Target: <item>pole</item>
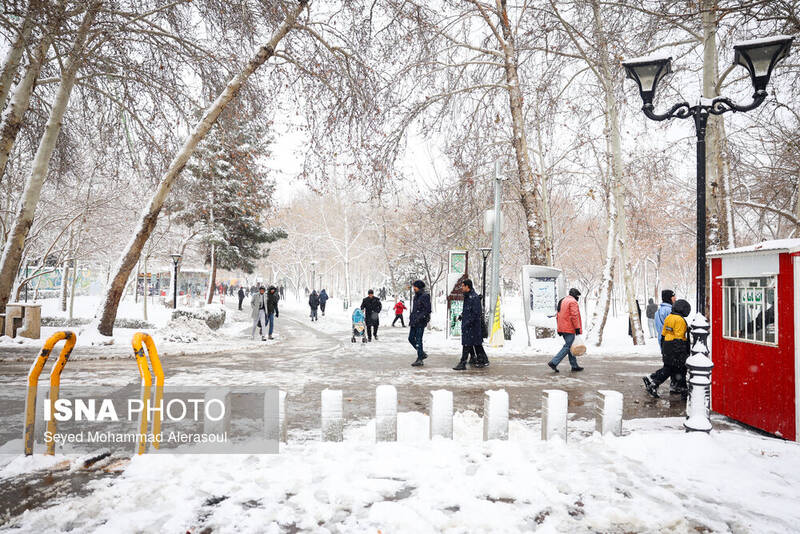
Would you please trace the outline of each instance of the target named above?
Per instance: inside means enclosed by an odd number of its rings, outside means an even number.
[[[173,260],[174,265],[173,272],[173,309],[177,309],[177,288],[178,284],[177,277],[178,272],[177,271],[178,262]]]
[[[491,298],[490,306],[491,312],[490,317],[495,317],[497,301],[499,294],[499,276],[500,258],[499,254],[500,242],[500,223],[501,189],[500,161],[496,160],[494,172],[495,189],[494,210],[495,211],[492,235],[492,275]]]
[[[696,242],[697,256],[696,261],[697,295],[696,309],[697,313],[705,314],[706,288],[706,181],[706,145],[705,141],[708,112],[703,109],[694,115],[697,138],[697,189],[696,193],[697,201],[696,227],[697,225]]]
[[[483,259],[482,272],[482,291],[481,295],[482,305],[482,310],[486,310],[485,304],[486,282],[486,278],[487,256],[482,252]]]

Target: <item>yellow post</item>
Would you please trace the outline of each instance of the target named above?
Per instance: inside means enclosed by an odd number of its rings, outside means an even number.
[[[28,388],[26,400],[24,435],[24,452],[25,456],[33,454],[33,450],[38,382],[39,377],[52,350],[58,341],[65,340],[64,346],[50,374],[50,417],[47,427],[48,432],[56,432],[56,422],[54,416],[54,404],[58,397],[60,385],[60,376],[76,343],[76,335],[70,331],[62,331],[54,334],[46,341],[28,373]],[[54,455],[55,441],[48,442],[47,454]]]
[[[143,408],[139,423],[139,432],[140,436],[137,453],[142,455],[146,450],[146,436],[148,424],[148,415],[151,396],[152,378],[145,354],[145,346],[156,379],[155,406],[159,408],[163,398],[164,374],[154,341],[150,335],[140,332],[136,332],[131,340],[137,364],[142,380],[142,398]],[[152,431],[155,438],[153,442],[154,448],[158,449],[160,445],[159,437],[161,425],[161,412],[156,410],[153,422]]]

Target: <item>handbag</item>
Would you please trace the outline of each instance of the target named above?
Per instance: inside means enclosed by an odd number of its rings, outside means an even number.
[[[570,348],[571,355],[578,356],[584,355],[588,351],[584,340],[582,335],[578,334],[575,338]]]

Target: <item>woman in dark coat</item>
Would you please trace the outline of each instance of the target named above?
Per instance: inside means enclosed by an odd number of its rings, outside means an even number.
[[[472,280],[467,279],[462,282],[462,289],[464,296],[461,318],[462,356],[460,361],[453,370],[465,370],[468,359],[476,362],[474,367],[481,368],[488,366],[488,358],[482,346],[483,336],[481,300],[479,295],[474,290]]]
[[[313,290],[309,297],[309,305],[311,310],[311,314],[310,316],[312,321],[318,320],[317,311],[318,307],[320,303],[319,297],[315,290]]]

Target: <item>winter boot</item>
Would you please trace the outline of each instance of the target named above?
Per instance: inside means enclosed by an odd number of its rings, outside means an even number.
[[[555,366],[552,362],[548,362],[548,366],[556,373],[559,373],[559,371],[556,365]]]
[[[411,364],[411,366],[416,367],[423,366],[424,364],[423,360],[418,358],[416,361]]]
[[[261,339],[262,341],[266,341],[266,339],[262,334]]]
[[[269,340],[273,340],[274,339],[272,335],[269,335],[268,338]]]
[[[648,394],[655,398],[660,398],[657,390],[658,386],[653,383],[649,377],[646,376],[642,378],[646,390]]]
[[[464,361],[465,360],[462,360],[452,369],[456,371],[461,371],[466,370],[466,365]]]
[[[584,368],[579,366],[577,367],[571,368],[571,371],[574,372],[579,372],[584,370]]]

